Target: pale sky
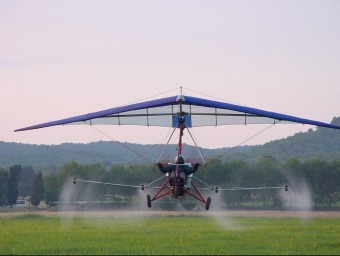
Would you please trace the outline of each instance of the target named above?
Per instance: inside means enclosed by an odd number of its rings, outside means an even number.
[[[192,91],[212,96],[229,102],[330,123],[333,117],[340,115],[340,1],[319,0],[247,1],[169,1],[91,1],[87,0],[71,1],[30,1],[0,0],[0,109],[1,130],[0,141],[40,144],[58,144],[66,142],[83,143],[110,139],[99,132],[87,126],[62,126],[17,133],[13,130],[31,125],[119,106],[170,91],[160,97],[178,95],[180,86],[184,86],[184,94],[205,97]],[[199,128],[195,128],[194,132],[200,146],[212,148],[236,145],[268,126],[264,125]],[[98,127],[115,140],[146,144],[163,143],[169,129],[156,127],[105,127]],[[314,126],[298,125],[277,125],[247,143],[248,145],[259,144],[293,135],[297,132],[306,131]]]

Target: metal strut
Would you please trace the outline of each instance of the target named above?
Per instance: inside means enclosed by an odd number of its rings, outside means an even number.
[[[174,126],[174,129],[167,143],[168,144],[174,133],[175,129],[179,128],[179,135],[177,152],[177,156],[182,155],[182,151],[183,141],[184,129],[188,127],[186,127],[185,113],[183,112],[183,108],[182,104],[185,100],[182,94],[182,87],[181,90],[181,94],[178,96],[177,101],[179,104],[179,111],[177,114],[177,122]],[[180,185],[178,180],[179,174],[179,166],[177,162],[175,172],[175,185],[170,184],[170,186],[167,190],[166,187],[170,182],[170,176],[158,190],[153,197],[148,200],[154,201],[165,196],[172,194],[177,198],[179,194],[177,189],[178,189]],[[184,193],[189,195],[202,203],[206,204],[206,209],[209,209],[211,199],[209,197],[206,201],[192,180],[190,181],[193,188],[191,192],[187,189],[184,189]],[[204,158],[199,149],[197,144],[189,130],[188,131],[205,165],[206,162]],[[165,147],[164,147],[159,155],[158,162],[164,151]]]
[[[191,185],[192,185],[197,195],[196,195],[192,193],[187,190],[186,191],[185,193],[191,196],[199,201],[200,201],[205,204],[206,204],[206,201],[201,194],[198,189],[195,185],[193,181],[191,181]]]

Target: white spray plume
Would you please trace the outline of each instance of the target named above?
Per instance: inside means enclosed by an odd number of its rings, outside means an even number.
[[[241,228],[237,224],[234,219],[231,218],[226,210],[225,196],[227,196],[222,192],[220,191],[216,194],[215,192],[214,194],[210,193],[210,195],[212,199],[209,211],[208,212],[208,216],[211,216],[216,223],[222,228],[227,231],[234,230],[240,230]]]
[[[312,208],[312,194],[307,182],[303,177],[293,177],[289,175],[285,175],[288,181],[288,191],[280,191],[280,197],[283,203],[286,210],[299,211],[298,217],[299,215],[303,219],[310,218],[310,212]]]

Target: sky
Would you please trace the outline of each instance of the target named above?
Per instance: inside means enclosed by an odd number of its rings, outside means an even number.
[[[100,126],[99,131],[87,126],[60,126],[24,132],[12,132],[16,129],[36,124],[124,105],[154,96],[161,97],[178,95],[182,85],[184,94],[206,98],[211,96],[219,100],[330,123],[333,117],[340,115],[340,1],[291,0],[277,1],[253,0],[227,1],[189,1],[146,1],[142,0],[106,1],[75,0],[71,1],[32,1],[0,0],[0,114],[1,126],[0,141],[36,144],[87,143],[102,140],[114,140],[145,144],[163,143],[169,131],[167,128],[153,127]],[[195,128],[193,132],[200,146],[210,148],[236,146],[268,127],[264,125]],[[288,137],[315,127],[297,124],[274,126],[243,144],[254,145]],[[186,136],[184,142],[191,144],[190,136]]]

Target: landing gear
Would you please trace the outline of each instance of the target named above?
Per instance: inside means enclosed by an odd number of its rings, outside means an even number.
[[[151,198],[149,194],[147,196],[147,205],[150,209],[151,207]]]
[[[175,180],[175,183],[173,189],[173,194],[176,199],[180,196],[183,196],[184,194],[184,179],[180,178],[181,179]]]
[[[179,185],[175,185],[174,188],[174,194],[175,198],[179,198],[178,197],[180,194],[180,189],[181,189]]]
[[[206,205],[205,209],[208,210],[209,210],[211,202],[211,198],[209,196],[206,201]]]

